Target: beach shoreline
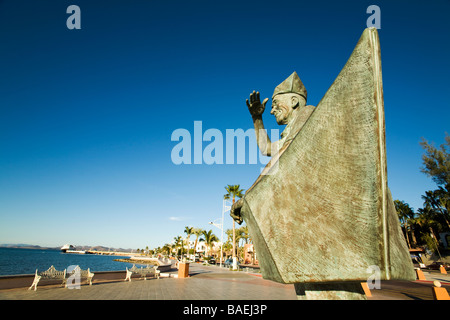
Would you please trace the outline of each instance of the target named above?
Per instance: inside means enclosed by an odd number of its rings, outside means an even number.
[[[128,258],[124,258],[126,259],[113,259],[113,261],[130,263],[137,264],[143,264],[159,266],[160,264],[155,260],[145,259],[141,259],[135,258],[137,259]]]

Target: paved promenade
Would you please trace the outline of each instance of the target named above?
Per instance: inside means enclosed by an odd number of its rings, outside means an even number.
[[[5,300],[112,300],[297,300],[293,285],[285,285],[262,279],[261,277],[248,274],[244,272],[234,272],[214,266],[204,266],[196,264],[190,264],[190,278],[166,278],[141,280],[133,277],[131,282],[120,280],[94,282],[92,286],[82,284],[80,289],[69,289],[56,286],[38,286],[37,292],[23,288],[0,290],[0,299]]]
[[[122,277],[109,280],[95,280],[92,286],[83,284],[80,289],[69,289],[56,286],[39,286],[37,291],[30,291],[25,288],[17,288],[0,290],[0,300],[296,300],[294,286],[281,284],[263,279],[259,276],[242,272],[234,272],[214,266],[204,266],[196,264],[190,264],[190,277],[182,279],[172,278],[166,278],[142,280],[134,277],[131,282],[124,282]],[[367,300],[433,300],[431,288],[433,280],[439,280],[448,291],[450,287],[450,275],[442,275],[438,273],[426,273],[427,281],[381,281],[381,290],[371,290],[373,296]]]

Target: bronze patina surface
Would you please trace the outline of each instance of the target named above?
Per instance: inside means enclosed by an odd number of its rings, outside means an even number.
[[[319,284],[340,284],[366,281],[370,275],[368,266],[379,267],[381,280],[397,279],[414,280],[415,276],[412,264],[394,207],[387,180],[385,128],[380,48],[378,34],[376,28],[367,28],[363,33],[347,63],[319,103],[316,108],[306,106],[306,92],[298,82],[281,95],[289,94],[294,116],[283,118],[279,113],[277,119],[294,129],[287,133],[293,139],[280,140],[277,153],[270,147],[270,140],[258,141],[261,151],[272,151],[272,159],[263,172],[241,200],[233,206],[231,214],[239,222],[245,221],[252,236],[264,278],[284,283],[303,283],[315,290]],[[259,93],[254,92],[247,103],[257,130],[263,128],[260,116],[264,110],[256,112],[252,107],[260,105],[264,106],[268,99],[259,104]],[[297,285],[298,295],[309,288],[305,285]],[[307,117],[297,117],[302,111]]]

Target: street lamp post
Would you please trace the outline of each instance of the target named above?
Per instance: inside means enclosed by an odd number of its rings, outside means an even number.
[[[221,242],[220,261],[220,267],[222,267],[223,255],[223,236],[224,218],[224,214],[225,212],[230,210],[231,206],[227,205],[227,202],[224,198],[223,203],[223,207],[222,214],[221,223],[219,224],[212,222],[208,223],[217,227],[221,230]],[[216,220],[218,220],[217,218]]]
[[[221,231],[221,241],[220,258],[220,267],[222,267],[223,251],[223,215],[222,213],[222,218],[221,223],[210,222],[208,223],[220,229]],[[218,220],[217,218],[216,220]]]

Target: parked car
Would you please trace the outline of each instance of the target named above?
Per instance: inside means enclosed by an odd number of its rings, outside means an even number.
[[[426,267],[422,260],[419,256],[413,256],[411,255],[412,262],[414,267],[417,268],[424,268]]]
[[[215,258],[211,257],[208,261],[209,264],[216,264],[216,262]]]
[[[230,258],[228,259],[224,262],[224,266],[227,267],[232,267],[233,265],[233,260],[234,259]],[[241,265],[240,264],[237,260],[237,266]]]
[[[446,271],[450,271],[450,264],[448,263],[442,262],[436,261],[438,262],[434,262],[427,266],[426,267],[427,269],[434,270],[440,270],[440,266],[443,265]]]

